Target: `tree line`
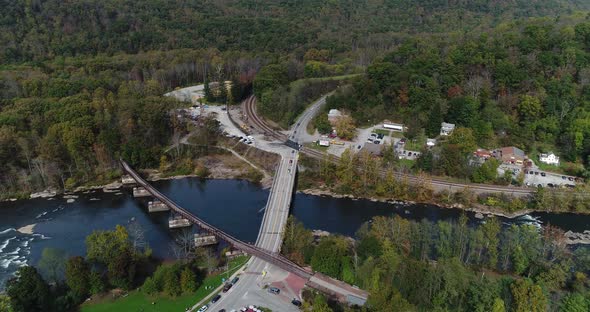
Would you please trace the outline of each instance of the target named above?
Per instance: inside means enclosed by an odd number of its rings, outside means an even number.
[[[265,0],[249,1],[236,0],[228,1],[145,1],[141,7],[132,1],[109,1],[86,0],[64,4],[57,0],[40,1],[6,0],[0,15],[0,63],[47,60],[55,57],[105,54],[112,55],[120,52],[133,53],[155,50],[214,48],[224,51],[237,50],[262,52],[272,51],[286,54],[291,52],[304,53],[305,49],[313,47],[330,50],[336,53],[346,52],[360,64],[367,62],[381,51],[388,50],[408,34],[427,33],[443,33],[468,29],[489,27],[510,19],[533,16],[553,16],[569,13],[577,9],[589,9],[590,5],[585,1],[550,0],[537,3],[521,0],[506,5],[500,1],[466,1],[442,2],[437,0],[364,2],[346,0],[336,1],[299,1],[296,6],[286,2]]]

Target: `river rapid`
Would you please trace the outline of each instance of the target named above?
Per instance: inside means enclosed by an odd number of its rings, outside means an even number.
[[[0,203],[0,290],[19,267],[26,265],[37,265],[44,247],[61,248],[70,256],[85,254],[84,238],[95,230],[111,230],[118,224],[126,225],[132,222],[138,223],[144,231],[144,235],[155,256],[164,259],[173,258],[172,248],[175,236],[179,234],[179,230],[169,230],[167,225],[169,213],[147,213],[147,199],[133,199],[130,189],[123,188],[115,192],[105,192],[97,190],[46,199],[42,198]],[[183,207],[239,239],[250,242],[255,242],[269,192],[256,185],[242,180],[213,180],[193,178],[157,181],[152,184]],[[295,194],[290,212],[308,228],[353,236],[361,224],[376,216],[388,216],[397,215],[414,220],[427,219],[431,221],[444,220],[457,220],[463,211],[459,209],[440,208],[434,205],[395,203],[397,204],[299,194]],[[550,223],[567,231],[581,232],[590,229],[590,216],[586,215],[539,213],[535,213],[515,219],[499,218],[505,224],[524,223],[538,225]],[[475,213],[466,212],[470,225],[485,221],[475,218]]]

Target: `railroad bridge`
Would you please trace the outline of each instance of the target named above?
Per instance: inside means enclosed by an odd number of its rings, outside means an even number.
[[[124,160],[120,160],[123,171],[127,173],[133,180],[147,191],[152,196],[167,206],[175,213],[186,219],[203,230],[226,242],[235,248],[296,275],[306,280],[306,285],[336,298],[341,301],[358,303],[359,302],[365,302],[368,296],[367,292],[317,272],[312,272],[287,259],[277,252],[273,252],[245,242],[235,238],[222,230],[208,223],[181,207],[173,201],[152,186],[144,179],[128,164]]]

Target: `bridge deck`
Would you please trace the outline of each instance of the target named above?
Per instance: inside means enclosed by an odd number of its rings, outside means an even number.
[[[148,183],[124,161],[121,159],[121,164],[124,171],[130,175],[134,180],[153,196],[170,208],[176,213],[218,238],[224,240],[234,247],[242,251],[274,265],[284,270],[297,275],[308,281],[308,286],[312,287],[329,294],[337,296],[345,301],[345,298],[349,296],[360,298],[364,301],[368,296],[367,292],[331,278],[319,273],[313,273],[301,267],[295,263],[282,256],[276,251],[271,251],[247,243],[233,237],[227,233],[206,222],[178,205]]]

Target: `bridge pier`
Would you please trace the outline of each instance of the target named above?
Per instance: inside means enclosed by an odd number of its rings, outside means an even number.
[[[149,201],[148,204],[148,211],[151,212],[159,212],[168,211],[171,209],[167,205],[158,200],[154,200],[156,201]]]
[[[180,216],[175,216],[170,218],[169,219],[169,228],[179,228],[192,226],[189,220]]]
[[[213,235],[205,234],[195,234],[194,237],[195,247],[199,247],[213,245],[217,244],[218,242],[217,238]]]
[[[147,197],[152,195],[143,187],[134,187],[133,190],[133,196],[137,198],[140,197]]]
[[[136,182],[131,176],[127,175],[123,175],[121,178],[121,181],[123,185],[129,185],[136,184]]]

